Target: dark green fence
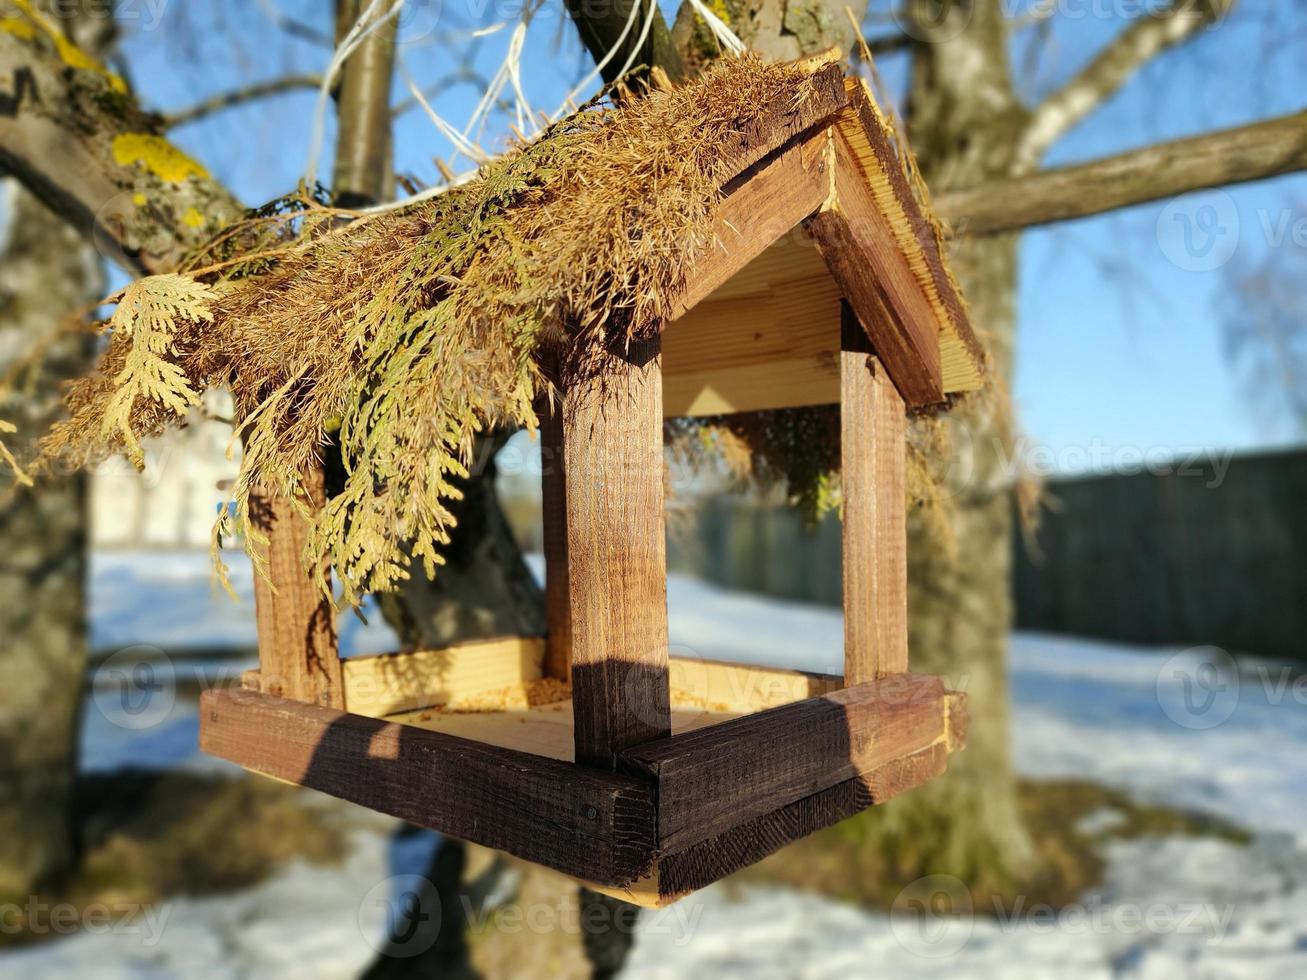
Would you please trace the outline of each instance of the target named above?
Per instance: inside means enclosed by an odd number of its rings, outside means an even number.
[[[1017,623],[1022,627],[1140,643],[1212,645],[1266,656],[1307,657],[1307,451],[1235,457],[1222,475],[1209,464],[1162,476],[1146,474],[1056,481],[1048,486],[1049,504],[1034,556],[1019,542],[1016,566]]]
[[[1145,644],[1210,645],[1267,656],[1307,658],[1307,451],[1235,457],[1220,471],[1210,464],[1177,465],[1171,475],[1121,475],[1054,481],[1048,487],[1048,508],[1038,540],[1042,556],[1032,557],[1018,540],[1015,583],[1019,627]],[[728,499],[710,500],[695,512],[669,515],[669,567],[730,587],[833,605],[841,603],[839,523],[832,516],[808,529],[794,511]]]

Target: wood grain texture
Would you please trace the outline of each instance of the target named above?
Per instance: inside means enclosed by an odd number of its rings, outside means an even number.
[[[724,188],[724,196],[714,215],[713,242],[692,262],[681,290],[672,292],[665,302],[665,322],[670,325],[716,291],[779,240],[793,232],[801,222],[821,207],[829,192],[828,130],[820,128],[795,138],[755,163]]]
[[[538,637],[501,637],[462,643],[445,648],[347,658],[342,663],[345,697],[343,707],[352,713],[375,717],[442,704],[463,695],[526,683],[541,678],[544,655],[544,640]]]
[[[425,709],[388,716],[387,720],[460,737],[483,743],[570,763],[575,761],[575,745],[572,701],[567,699],[528,707],[470,711]],[[669,715],[672,732],[678,734],[730,720],[744,713],[735,709],[710,710],[699,705],[673,705]]]
[[[575,751],[578,763],[612,769],[622,749],[670,734],[663,475],[662,394],[658,336],[626,354],[611,354],[603,372],[569,383],[563,402],[563,445]]]
[[[746,666],[691,658],[670,658],[671,733],[680,734],[768,708],[841,689],[842,677],[775,668]],[[575,760],[572,705],[570,699],[519,707],[506,707],[500,710],[415,710],[389,715],[389,720],[568,762]]]
[[[799,232],[785,235],[707,299],[667,328],[663,334],[663,403],[665,417],[696,416],[834,403],[839,399],[840,292],[807,236]],[[718,295],[739,289],[735,281],[753,277],[756,265],[771,259],[772,280],[757,284],[754,292],[718,300]]]
[[[840,782],[859,776],[946,739],[945,700],[942,682],[936,677],[901,673],[870,684],[863,684],[629,749],[621,757],[631,771],[647,773],[656,781],[659,812],[659,846],[664,851],[677,851]]]
[[[266,537],[266,544],[257,546],[267,571],[267,580],[255,570],[254,583],[260,664],[260,687],[264,692],[327,707],[342,707],[345,699],[337,641],[334,610],[321,585],[330,583],[330,566],[324,563],[317,582],[306,575],[301,560],[308,534],[308,524],[287,498],[254,490],[250,497],[251,520],[257,530]],[[323,474],[318,467],[306,479],[310,507],[320,507],[324,499]]]
[[[872,346],[907,403],[914,407],[938,404],[944,398],[940,360],[939,323],[917,277],[912,273],[887,221],[878,210],[860,166],[842,135],[832,139],[834,164],[833,191],[822,210],[805,223],[835,279],[869,335]]]
[[[804,84],[807,89],[807,98],[776,100],[746,126],[733,133],[722,148],[722,157],[726,161],[723,171],[730,180],[795,138],[834,118],[847,104],[849,96],[839,63],[832,63],[817,70]]]
[[[902,215],[898,243],[918,281],[925,280],[925,289],[937,314],[942,386],[945,392],[970,391],[981,386],[986,358],[971,326],[969,315],[948,273],[936,237],[900,163],[897,150],[879,122],[868,83],[862,78],[845,79],[849,103],[838,117],[836,126],[859,166],[866,184],[881,203],[880,212]]]
[[[654,801],[649,786],[642,781],[478,743],[474,741],[243,690],[209,690],[201,698],[201,749],[266,775],[303,785],[438,831],[503,851],[578,877],[610,885],[628,884],[647,872],[652,862],[655,831]]]
[[[798,839],[853,816],[872,805],[879,804],[944,772],[948,754],[943,743],[935,743],[902,759],[895,760],[860,777],[851,778],[680,850],[660,856],[652,879],[659,893],[656,901],[636,891],[645,905],[664,905],[765,858]]]
[[[948,756],[942,745],[937,744],[859,778],[850,779],[673,854],[664,855],[658,861],[656,878],[659,892],[659,904],[665,904],[762,859],[801,838],[883,802],[944,772]]]
[[[544,669],[546,675],[569,681],[571,672],[571,613],[567,540],[565,461],[563,443],[562,403],[546,403],[539,412],[542,472],[542,540],[545,562],[546,646]]]
[[[876,358],[866,353],[865,334],[846,309],[845,349],[841,356],[841,475],[843,494],[842,544],[845,678],[849,686],[908,670],[906,496],[906,415],[903,400]]]

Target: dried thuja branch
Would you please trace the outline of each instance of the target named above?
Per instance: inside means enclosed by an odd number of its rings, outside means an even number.
[[[143,453],[133,430],[134,407],[138,399],[152,400],[181,417],[200,399],[182,368],[172,361],[177,353],[173,341],[179,322],[208,323],[213,317],[210,304],[218,295],[199,282],[181,275],[168,274],[144,278],[131,284],[123,291],[109,325],[117,337],[128,344],[121,371],[113,378],[114,390],[106,402],[100,426],[101,436],[121,436],[132,462],[139,467],[144,465]]]
[[[247,551],[257,551],[249,501],[254,488],[300,500],[307,468],[320,464],[328,434],[340,448],[345,486],[312,519],[305,561],[310,569],[329,559],[350,603],[366,592],[390,589],[408,575],[409,553],[433,573],[450,534],[457,479],[467,474],[477,433],[500,427],[534,427],[533,397],[543,387],[534,356],[541,343],[566,344],[568,369],[582,373],[600,363],[606,345],[643,339],[656,328],[665,300],[683,287],[687,268],[712,242],[712,215],[729,162],[720,155],[728,139],[782,99],[799,104],[813,93],[811,68],[743,59],[720,62],[694,82],[610,108],[594,106],[554,125],[538,140],[486,165],[477,179],[407,208],[339,226],[340,215],[306,194],[248,218],[191,258],[187,274],[146,280],[122,295],[101,364],[69,391],[70,418],[43,441],[43,454],[87,462],[116,451],[138,452],[139,440],[180,422],[180,412],[206,388],[231,390],[243,450],[232,515],[222,515],[216,534],[244,533]]]
[[[12,453],[7,447],[2,439],[0,439],[0,458],[12,471],[18,483],[27,486],[32,486],[31,477],[24,471]],[[4,419],[0,419],[0,434],[12,434],[17,432],[17,427]]]

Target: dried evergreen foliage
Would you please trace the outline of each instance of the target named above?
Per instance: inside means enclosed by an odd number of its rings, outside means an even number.
[[[24,485],[31,485],[31,479],[19,464],[13,454],[6,446],[2,439],[0,439],[0,458],[13,472],[18,483]],[[0,419],[0,434],[12,434],[17,432],[16,426],[4,419]]]
[[[350,603],[366,592],[388,590],[406,575],[409,552],[433,575],[453,520],[445,504],[457,494],[450,477],[466,473],[475,434],[500,426],[535,428],[533,396],[543,386],[534,355],[542,344],[562,344],[570,371],[586,372],[611,342],[639,340],[655,329],[663,300],[680,288],[688,265],[711,241],[711,217],[727,162],[719,153],[725,139],[779,101],[807,99],[811,68],[746,59],[722,61],[685,87],[653,92],[620,108],[597,103],[552,127],[543,137],[486,166],[476,180],[406,209],[340,224],[340,214],[308,198],[251,218],[225,233],[177,275],[142,279],[119,296],[106,352],[95,374],[74,384],[68,399],[72,416],[42,443],[43,458],[91,462],[114,452],[138,453],[139,439],[181,423],[186,406],[207,387],[231,388],[244,448],[233,517],[221,517],[218,533],[244,532],[251,556],[258,539],[249,519],[253,487],[303,500],[303,473],[319,462],[328,437],[338,442],[346,474],[345,489],[314,514],[305,565],[330,560]]]

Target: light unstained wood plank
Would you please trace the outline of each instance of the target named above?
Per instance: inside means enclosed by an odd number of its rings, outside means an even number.
[[[322,706],[337,707],[343,706],[343,687],[334,612],[323,586],[330,587],[330,567],[324,563],[318,580],[306,575],[301,561],[310,528],[287,498],[257,490],[251,493],[250,505],[252,525],[268,540],[257,548],[266,566],[267,578],[255,572],[254,585],[260,662],[259,679],[262,691]],[[318,466],[306,479],[309,507],[322,507],[324,496],[322,470]]]
[[[875,351],[908,404],[915,407],[935,404],[943,400],[939,342],[940,325],[919,281],[909,267],[884,216],[879,211],[863,173],[842,135],[832,139],[834,163],[833,192],[821,211],[808,220],[806,225],[845,297],[868,332]]]
[[[426,709],[387,716],[387,720],[566,762],[575,761],[572,703],[566,700],[531,707],[488,711],[467,711]],[[711,710],[699,705],[673,707],[670,717],[673,735],[731,720],[742,713],[736,709]]]
[[[611,355],[605,370],[588,379],[571,381],[564,396],[563,440],[575,749],[578,763],[612,769],[622,749],[669,734],[668,655],[663,477],[662,394],[658,336],[623,355]]]
[[[609,885],[631,884],[649,871],[653,857],[655,812],[649,785],[640,780],[572,765],[439,733],[237,689],[206,691],[201,698],[201,749],[261,773],[315,789],[438,831],[504,851],[578,877]]]
[[[629,749],[622,758],[633,771],[648,772],[656,782],[659,811],[659,847],[665,852],[677,851],[846,780],[868,773],[946,739],[945,694],[939,678],[901,673],[870,684],[859,685]]]
[[[841,677],[776,668],[747,666],[717,661],[675,657],[670,660],[671,733],[680,734],[754,712],[838,690],[844,685]],[[408,724],[565,761],[574,760],[572,702],[565,700],[523,708],[483,711],[413,710],[391,715],[387,720]]]
[[[530,682],[541,677],[545,641],[538,637],[520,637],[512,636],[469,642],[439,649],[347,658],[342,662],[345,693],[344,707],[352,713],[375,717],[442,704],[463,695]]]
[[[800,226],[775,241],[714,291],[709,298],[712,303],[732,299],[752,299],[767,295],[779,285],[823,279],[831,283],[836,296],[841,295],[810,235]],[[696,308],[682,315],[682,319],[694,315]]]
[[[904,402],[875,356],[869,355],[861,328],[846,310],[845,349],[841,356],[841,476],[843,492],[843,587],[845,680],[850,686],[908,670],[906,502],[906,418]]]
[[[758,293],[724,300],[713,297],[699,304],[663,332],[664,413],[665,417],[694,416],[834,403],[839,399],[839,332],[841,293],[823,265],[813,277],[774,280]],[[768,251],[807,252],[821,264],[813,245],[788,237]]]
[[[670,676],[673,708],[685,707],[694,703],[741,713],[751,713],[836,691],[844,687],[844,680],[841,676],[780,668],[739,664],[692,657],[672,657]]]
[[[862,170],[867,183],[874,182],[875,192],[884,209],[901,212],[905,221],[903,241],[915,254],[908,256],[910,266],[919,278],[925,277],[943,313],[938,318],[942,388],[947,393],[973,390],[981,386],[985,359],[981,346],[975,337],[965,308],[946,272],[938,244],[886,134],[877,121],[871,92],[865,79],[845,79],[849,103],[837,118],[837,126]]]

